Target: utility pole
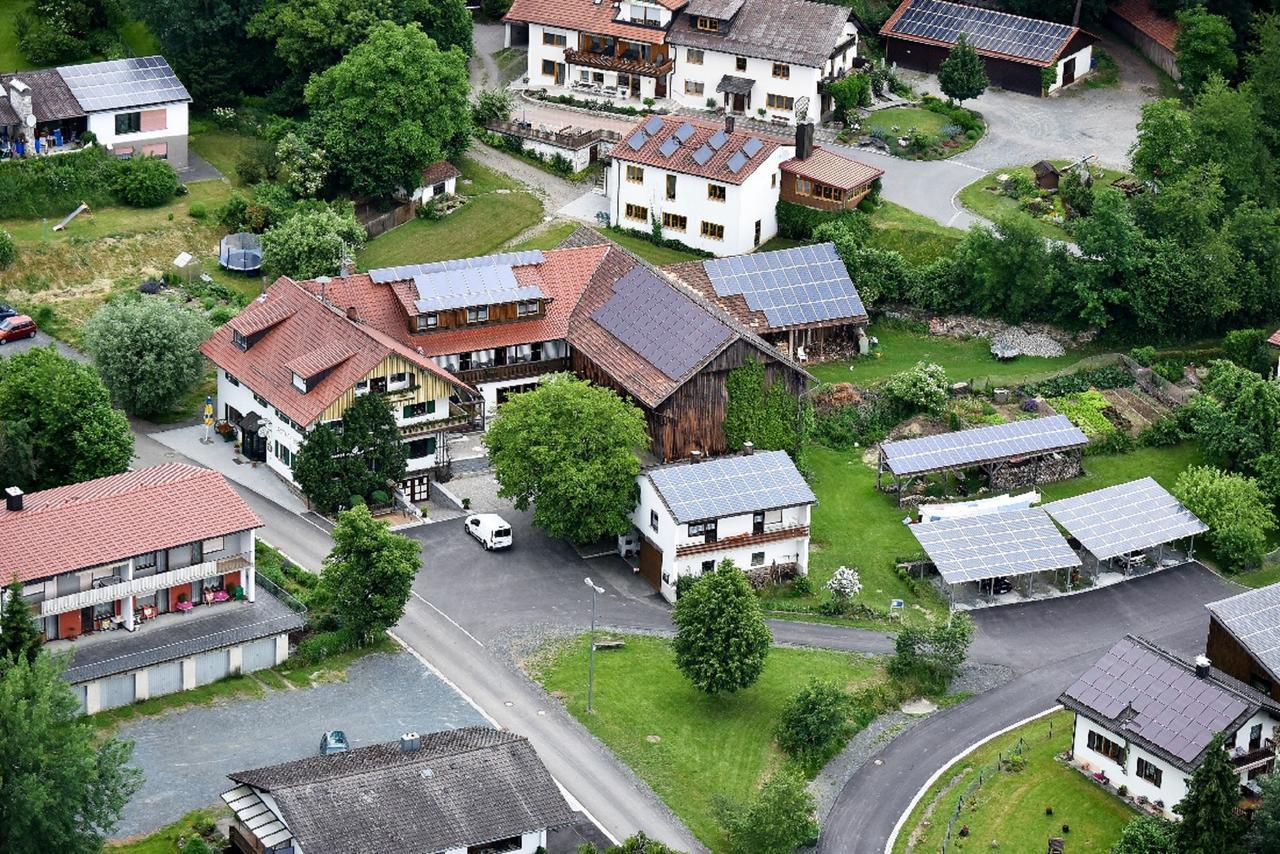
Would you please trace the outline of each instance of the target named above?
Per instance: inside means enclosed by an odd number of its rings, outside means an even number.
[[[583,582],[592,589],[592,611],[590,637],[587,713],[593,712],[594,655],[595,649],[594,645],[596,626],[597,602],[597,594],[603,593],[604,589],[595,585],[588,576]]]

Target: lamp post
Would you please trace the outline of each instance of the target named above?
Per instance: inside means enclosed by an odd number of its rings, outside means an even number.
[[[592,589],[592,611],[589,654],[589,672],[588,685],[587,712],[591,713],[593,709],[594,658],[594,640],[596,625],[597,601],[597,594],[603,593],[604,589],[595,585],[588,576],[583,582]]]

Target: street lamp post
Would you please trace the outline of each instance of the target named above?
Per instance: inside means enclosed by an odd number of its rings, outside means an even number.
[[[603,593],[604,589],[595,585],[588,576],[583,582],[592,589],[592,611],[589,654],[589,672],[588,685],[587,712],[591,713],[593,709],[594,658],[594,640],[596,625],[597,601],[597,594]]]

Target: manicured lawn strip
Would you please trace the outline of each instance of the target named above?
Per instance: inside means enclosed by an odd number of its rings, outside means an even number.
[[[358,262],[362,270],[413,263],[421,263],[485,255],[497,251],[505,242],[538,222],[542,215],[542,203],[529,193],[512,192],[503,194],[491,193],[474,198],[460,209],[438,220],[415,219],[389,231],[370,242],[358,255]]]
[[[457,184],[457,191],[463,195],[479,195],[499,189],[517,190],[523,186],[513,179],[484,165],[469,157],[464,157],[457,165],[462,175]]]
[[[1019,173],[1034,179],[1030,164],[999,168],[963,188],[957,196],[961,204],[974,213],[993,221],[1006,214],[1020,209],[1018,201],[995,191],[998,175]],[[1042,236],[1055,240],[1071,242],[1072,238],[1068,232],[1061,226],[1033,217],[1037,230]],[[1102,177],[1094,186],[1108,186],[1112,181],[1125,176],[1126,173],[1104,168]],[[1072,165],[1070,160],[1052,160],[1052,164],[1060,168]]]
[[[510,248],[518,251],[536,249],[547,250],[556,248],[559,244],[580,226],[575,222],[560,222],[552,225],[542,232],[516,244]]]
[[[632,252],[643,259],[654,265],[660,266],[688,261],[703,260],[703,256],[694,253],[657,245],[639,237],[617,230],[608,230],[603,232],[605,237]]]
[[[944,226],[929,218],[894,203],[882,199],[877,209],[871,216],[873,231],[868,244],[872,248],[898,251],[910,263],[922,265],[950,254],[963,238],[965,231]]]
[[[1244,586],[1252,588],[1261,588],[1276,583],[1280,583],[1280,565],[1270,565],[1249,572],[1227,576],[1233,581]]]
[[[233,186],[244,187],[236,172],[236,165],[245,155],[258,154],[265,156],[270,150],[270,143],[253,135],[217,127],[207,120],[196,119],[193,123],[190,145],[192,150],[216,168]]]
[[[1170,447],[1141,448],[1122,454],[1088,456],[1084,458],[1085,476],[1055,483],[1043,484],[1039,489],[1045,502],[1071,497],[1086,492],[1149,476],[1167,489],[1171,489],[1179,474],[1188,467],[1205,463],[1198,445],[1185,443]],[[1202,545],[1197,538],[1197,552]]]
[[[1043,851],[1049,836],[1066,836],[1070,852],[1106,852],[1119,837],[1123,827],[1137,815],[1124,803],[1054,757],[1070,746],[1073,715],[1063,710],[1026,725],[982,746],[943,773],[911,814],[895,844],[894,852],[939,852],[955,805],[981,773],[983,782],[969,793],[951,838],[951,851],[995,849],[1023,852]],[[999,756],[1009,756],[1018,740],[1023,738],[1026,767],[1020,771],[994,770]],[[957,833],[963,824],[971,828],[968,838],[961,838]],[[1061,833],[1063,824],[1071,826],[1069,835]],[[921,825],[931,805],[928,826]],[[1054,814],[1046,816],[1046,807],[1052,806]],[[908,848],[914,832],[916,844]]]
[[[622,649],[596,652],[594,714],[585,713],[588,643],[583,636],[551,650],[533,666],[535,679],[564,702],[566,708],[634,770],[711,850],[724,850],[724,837],[712,805],[717,794],[739,802],[750,795],[765,775],[785,760],[773,741],[774,724],[787,699],[812,677],[827,679],[850,689],[865,687],[882,678],[874,659],[836,652],[789,648],[772,648],[761,678],[753,687],[727,696],[710,697],[699,692],[676,669],[667,639],[629,635]]]
[[[182,819],[134,841],[120,844],[109,844],[106,849],[117,854],[179,854],[178,839],[189,839],[198,834],[196,824],[205,825],[231,813],[224,805],[214,808],[199,809],[187,814]]]

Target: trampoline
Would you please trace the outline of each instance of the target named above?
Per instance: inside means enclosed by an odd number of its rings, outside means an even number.
[[[221,240],[219,264],[225,269],[247,273],[253,273],[261,268],[262,249],[260,235],[242,232],[228,235]]]

